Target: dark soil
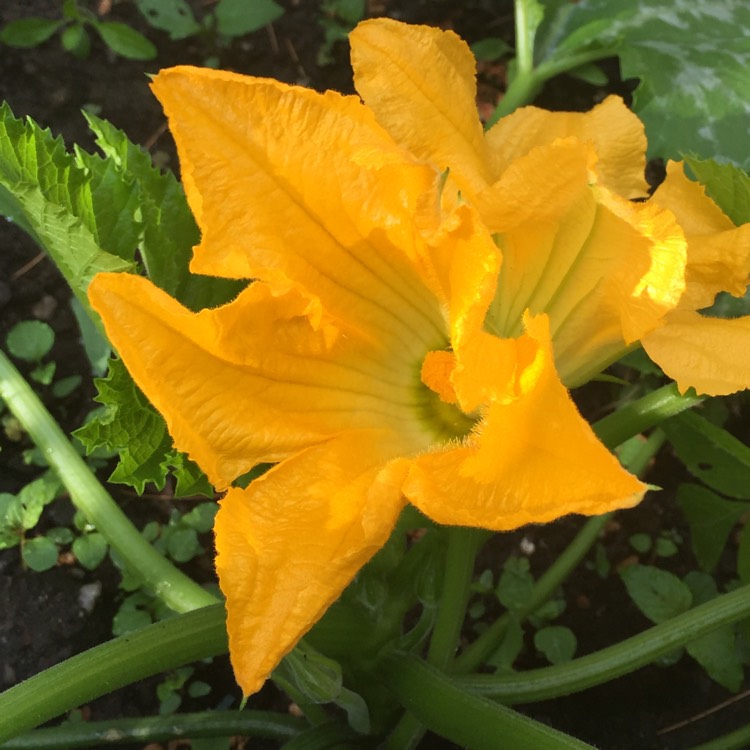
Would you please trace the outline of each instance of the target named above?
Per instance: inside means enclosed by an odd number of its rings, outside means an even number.
[[[222,67],[322,89],[352,90],[346,45],[334,47],[335,64],[320,67],[315,60],[323,41],[319,1],[282,0],[287,12],[270,28],[218,49],[207,37],[171,42],[166,35],[147,27],[131,2],[118,2],[107,13],[110,20],[122,20],[149,36],[159,48],[158,60],[144,64],[115,57],[96,39],[89,57],[82,61],[62,51],[57,37],[31,51],[0,47],[0,98],[8,101],[17,116],[28,115],[67,141],[94,149],[80,109],[88,106],[152,151],[157,162],[177,168],[161,111],[148,90],[146,74],[177,63],[202,64],[208,57],[217,57]],[[687,656],[669,668],[652,666],[582,694],[524,708],[533,717],[606,750],[681,750],[736,728],[746,722],[747,700],[698,720],[697,716],[732,697]],[[91,573],[64,557],[56,568],[43,574],[24,570],[17,548],[0,552],[0,690],[111,637],[111,620],[118,604],[117,571],[107,562]],[[602,539],[613,569],[604,579],[584,565],[565,585],[567,609],[559,621],[577,634],[580,653],[593,651],[644,630],[650,624],[629,600],[614,570],[635,554],[627,539],[638,531],[657,537],[661,531],[676,530],[686,540],[664,565],[679,575],[695,568],[684,520],[674,501],[674,488],[681,478],[681,468],[668,456],[661,456],[658,475],[648,478],[666,489],[650,495],[638,509],[618,514]],[[64,399],[55,399],[42,387],[46,403],[67,431],[79,426],[91,407],[91,380],[66,286],[53,265],[16,226],[0,222],[0,340],[18,320],[45,319],[58,335],[53,353],[59,375],[84,374],[84,385]],[[374,0],[368,4],[372,15],[385,15],[454,29],[470,42],[495,34],[512,42],[512,3],[489,0],[412,0]],[[580,519],[565,519],[549,526],[528,528],[498,538],[482,555],[479,566],[499,569],[509,553],[525,549],[535,573],[541,574],[582,524]],[[154,714],[159,710],[154,678],[111,694],[83,708],[84,717],[91,720]],[[547,87],[537,102],[554,109],[586,109],[612,90],[626,95],[630,87],[618,80],[616,62],[608,67],[613,82],[605,91],[564,77]],[[207,697],[185,702],[185,711],[237,704],[238,692],[225,657],[199,669],[198,677],[213,686]],[[21,453],[30,443],[2,432],[0,492],[16,492],[40,471],[24,463]],[[54,0],[4,0],[0,5],[0,23],[32,15],[57,17],[60,4]],[[111,489],[134,518],[165,517],[168,510],[163,499],[136,500],[120,486]],[[480,67],[480,109],[488,112],[504,84],[504,67],[487,65]],[[51,506],[44,523],[50,526],[69,523],[73,510],[63,499]],[[285,701],[271,687],[252,700],[250,707],[284,707]],[[81,605],[81,590],[98,592],[92,609]],[[448,747],[441,740],[427,738],[421,747]],[[521,667],[541,666],[544,662],[532,656]],[[211,3],[195,1],[196,10]]]

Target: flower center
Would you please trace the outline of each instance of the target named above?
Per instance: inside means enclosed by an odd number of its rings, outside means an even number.
[[[463,438],[469,434],[477,421],[476,417],[466,414],[460,409],[450,376],[455,366],[455,355],[449,350],[429,351],[423,362],[420,375],[419,398],[420,422],[427,427],[437,442],[445,442]]]

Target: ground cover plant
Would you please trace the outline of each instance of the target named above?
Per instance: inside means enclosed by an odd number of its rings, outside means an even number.
[[[285,747],[745,747],[750,727],[728,710],[721,724],[704,720],[724,705],[742,706],[750,620],[750,460],[746,392],[749,382],[750,181],[747,175],[747,11],[742,4],[579,2],[519,0],[512,6],[480,4],[498,22],[469,45],[451,30],[413,23],[404,9],[329,2],[316,7],[319,65],[335,64],[347,32],[356,96],[206,67],[165,67],[151,82],[176,143],[182,183],[92,107],[84,114],[93,142],[70,146],[5,104],[0,112],[0,208],[43,249],[72,289],[72,308],[96,381],[95,410],[62,429],[49,413],[87,385],[55,358],[55,328],[29,317],[8,325],[0,372],[5,437],[19,447],[32,480],[0,494],[0,547],[37,577],[74,565],[85,576],[109,565],[117,592],[111,638],[0,693],[0,738],[7,747],[68,747],[181,739],[192,748],[243,747],[250,738]],[[239,34],[221,32],[221,19],[240,7],[224,0],[208,16],[188,4],[137,4],[143,21],[176,38],[207,38],[202,61],[214,63]],[[632,85],[632,108],[609,90],[579,113],[528,106],[563,74],[603,87],[615,58]],[[144,684],[154,697],[152,717],[94,719],[76,710],[117,687]],[[657,717],[619,696],[627,685],[664,709]],[[94,577],[77,594],[83,610],[94,608],[103,583]],[[233,676],[219,697],[216,678],[228,650]],[[10,739],[72,710],[63,725]],[[476,69],[483,87],[503,79],[502,93],[477,96]],[[75,29],[83,4],[65,3],[62,14]],[[97,474],[128,490],[116,502]],[[271,3],[266,23],[294,12]],[[85,23],[98,30],[118,23],[93,15]],[[598,706],[606,702],[612,722],[599,728]],[[18,23],[0,38],[18,44]],[[54,512],[69,499],[76,513]]]

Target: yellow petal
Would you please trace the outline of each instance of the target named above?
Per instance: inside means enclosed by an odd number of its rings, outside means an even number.
[[[387,433],[349,432],[324,444],[304,451],[274,468],[244,490],[232,489],[221,502],[216,521],[217,569],[221,588],[227,599],[230,654],[236,677],[245,695],[256,692],[281,659],[334,602],[357,572],[387,540],[404,503],[400,489],[405,467],[398,462],[386,463],[394,456],[394,446]]]
[[[526,341],[520,344],[519,368],[515,380],[515,397],[508,398],[507,389],[491,402],[477,432],[460,445],[445,447],[414,459],[404,486],[405,495],[428,516],[440,523],[483,527],[498,530],[507,530],[529,523],[545,522],[570,513],[599,514],[638,503],[646,487],[625,471],[596,438],[587,422],[581,417],[555,372],[547,322],[544,316],[527,319]]]
[[[529,222],[537,224],[560,219],[589,187],[589,170],[595,159],[595,155],[590,145],[573,138],[567,138],[535,148],[513,161],[494,184],[483,191],[476,197],[476,204],[483,220],[491,232],[506,232]]]
[[[744,295],[750,276],[750,224],[737,227],[705,193],[705,189],[698,183],[687,178],[681,163],[670,162],[667,166],[667,177],[654,194],[650,202],[673,212],[685,232],[688,242],[686,280],[686,290],[680,303],[682,309],[695,310],[712,305],[717,293],[724,291],[739,297]]]
[[[455,33],[425,26],[409,25],[388,18],[379,18],[360,23],[350,35],[355,87],[378,120],[396,140],[417,156],[434,164],[441,171],[449,168],[463,190],[473,194],[489,181],[483,134],[476,107],[475,61],[468,46]]]
[[[231,304],[193,314],[142,277],[124,274],[97,274],[88,291],[93,306],[102,317],[108,335],[138,385],[165,418],[176,447],[190,454],[220,490],[257,463],[280,460],[352,427],[393,427],[417,447],[429,440],[413,417],[422,355],[409,360],[398,348],[387,352],[372,349],[350,335],[345,335],[309,308],[311,303],[295,290],[275,296],[267,285],[256,281]]]
[[[631,112],[619,97],[609,96],[601,103],[586,113],[562,112],[551,112],[534,107],[525,107],[500,120],[486,133],[487,147],[490,156],[493,181],[498,179],[514,160],[527,154],[536,147],[549,144],[560,138],[574,137],[583,142],[592,144],[597,157],[595,168],[599,183],[623,197],[631,199],[646,196],[648,187],[644,175],[646,163],[646,140],[644,127],[635,114]]]
[[[487,317],[488,329],[502,338],[520,335],[523,310],[549,314],[558,370],[567,386],[584,382],[622,354],[628,346],[658,325],[665,314],[677,306],[685,287],[686,242],[671,212],[653,205],[632,203],[598,186],[589,186],[584,166],[587,147],[573,139],[538,148],[516,161],[494,189],[502,189],[497,205],[510,205],[513,210],[497,209],[496,214],[507,213],[495,227],[501,231],[495,238],[504,257],[495,295]],[[555,176],[546,181],[549,165],[538,155],[558,153]]]
[[[729,320],[704,317],[692,311],[680,310],[668,315],[665,325],[644,338],[642,342],[644,348],[652,359],[660,365],[666,374],[677,382],[679,388],[683,393],[691,386],[700,394],[719,396],[750,388],[750,316]]]
[[[358,99],[331,92],[324,94],[263,79],[256,79],[220,71],[181,67],[160,72],[152,86],[165,108],[178,149],[188,197],[203,234],[191,267],[194,272],[243,278],[259,278],[283,287],[289,280],[319,300],[329,314],[376,336],[393,329],[430,329],[436,320],[434,302],[407,258],[414,254],[412,220],[418,200],[435,183],[435,169],[417,163],[393,142]]]
[[[454,405],[457,401],[457,397],[453,386],[450,382],[450,378],[456,363],[455,355],[451,352],[445,350],[429,352],[425,358],[421,370],[421,379],[424,384],[438,395],[442,402]]]

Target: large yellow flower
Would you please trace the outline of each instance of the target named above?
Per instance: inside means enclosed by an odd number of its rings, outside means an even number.
[[[437,522],[503,530],[572,513],[597,514],[636,503],[645,487],[621,468],[576,410],[563,383],[580,382],[657,327],[678,304],[684,289],[685,239],[670,210],[627,200],[642,193],[642,133],[616,101],[569,126],[556,124],[550,144],[544,114],[528,109],[503,124],[505,136],[487,152],[472,100],[473,61],[455,35],[383,21],[362,26],[352,39],[357,53],[370,48],[372,30],[388,31],[394,65],[407,70],[414,37],[431,59],[407,130],[431,149],[409,141],[400,128],[397,105],[381,124],[361,100],[218,71],[182,67],[164,71],[153,82],[178,146],[187,197],[203,233],[191,266],[195,272],[255,280],[234,302],[193,314],[142,277],[102,273],[90,284],[90,299],[133,377],[164,417],[177,447],[189,453],[224,495],[216,524],[218,579],[227,598],[230,650],[237,678],[245,694],[252,693],[386,540],[407,500]],[[461,50],[454,77],[429,72],[441,48]],[[278,464],[244,490],[231,486],[237,477],[264,461]],[[372,93],[359,60],[358,83],[369,99]],[[445,121],[457,126],[454,140],[446,139]],[[530,121],[540,117],[538,149]],[[470,135],[460,124],[473,118]]]

